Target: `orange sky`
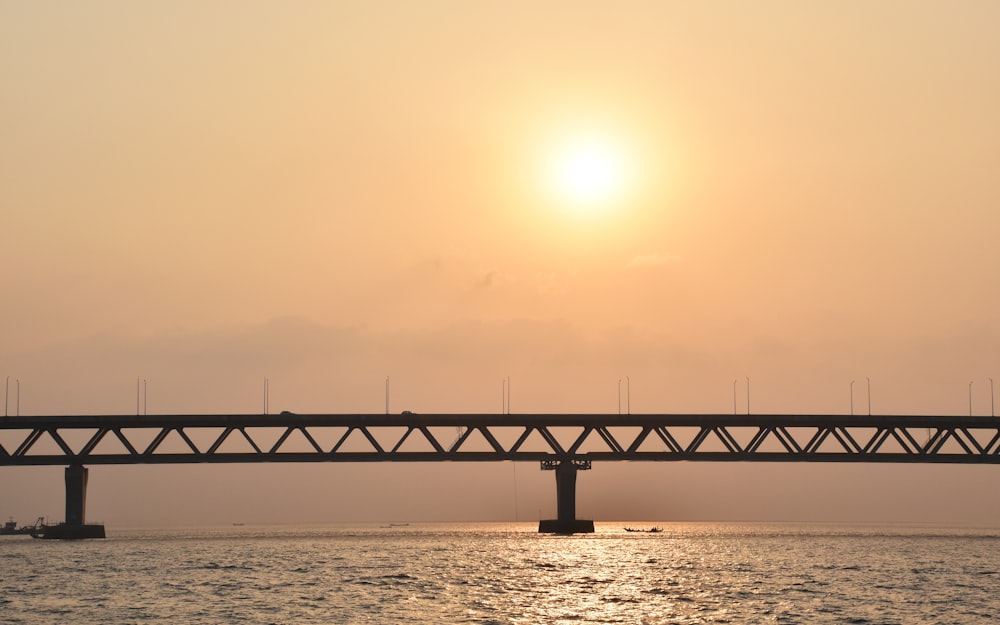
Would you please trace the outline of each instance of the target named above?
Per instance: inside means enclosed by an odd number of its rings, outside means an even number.
[[[225,2],[0,2],[0,214],[2,218],[0,374],[20,381],[22,414],[127,413],[135,409],[135,377],[149,380],[149,412],[259,412],[263,377],[270,378],[271,408],[308,412],[379,412],[385,375],[393,380],[393,408],[426,412],[499,411],[501,378],[512,376],[514,412],[615,412],[618,378],[630,376],[633,412],[726,412],[732,408],[732,380],[751,377],[755,412],[848,412],[850,380],[872,378],[875,413],[966,414],[971,380],[974,413],[990,414],[990,377],[999,378],[1000,86],[1000,6],[993,2],[765,3],[579,2],[242,2],[237,13]],[[614,465],[581,476],[581,508],[600,518],[759,518],[1000,523],[1000,506],[957,482],[1000,479],[994,470],[894,467],[764,467]],[[509,496],[420,504],[405,499],[468,491],[471,474],[509,488],[511,466],[403,469],[341,465],[320,467],[96,468],[91,476],[91,514],[122,523],[252,521],[506,518]],[[551,192],[551,154],[595,137],[622,156],[623,188],[587,212]],[[61,517],[62,478],[55,469],[2,469],[0,515]],[[518,466],[522,517],[551,514],[555,504],[550,474]],[[290,479],[319,481],[353,502],[349,509],[282,488]],[[262,511],[233,476],[248,475],[280,506]],[[759,502],[740,500],[750,478],[768,482]],[[207,485],[203,493],[181,489],[193,474]],[[234,493],[230,502],[212,503],[219,488]],[[731,506],[703,493],[722,487]],[[828,487],[821,497],[799,473]],[[956,503],[926,509],[935,496]]]

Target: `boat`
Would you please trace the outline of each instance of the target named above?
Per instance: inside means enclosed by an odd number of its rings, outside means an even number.
[[[663,531],[663,529],[659,527],[653,527],[646,529],[627,527],[623,528],[626,532],[647,533],[659,533]]]
[[[0,535],[32,535],[39,524],[41,523],[42,519],[40,518],[35,525],[29,526],[22,526],[18,527],[16,522],[12,519],[9,520],[0,527]]]

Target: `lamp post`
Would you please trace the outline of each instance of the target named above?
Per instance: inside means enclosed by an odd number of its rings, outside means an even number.
[[[994,383],[993,378],[989,378],[990,382],[991,407],[991,416],[995,416],[994,389]]]
[[[866,377],[867,385],[867,390],[868,412],[868,416],[871,416],[871,382],[870,377]]]
[[[850,413],[853,417],[854,413],[853,390],[853,385],[854,387],[855,380],[851,380],[850,383]]]
[[[746,379],[747,387],[747,415],[750,415],[751,412],[750,407],[750,379],[747,375]]]
[[[738,414],[737,413],[737,389],[738,379],[734,379],[733,384],[733,397],[734,415]]]
[[[972,400],[972,391],[973,381],[968,382],[968,389],[969,411],[969,416],[971,417],[973,413]]]

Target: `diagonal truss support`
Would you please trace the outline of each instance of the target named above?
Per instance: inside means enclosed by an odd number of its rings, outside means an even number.
[[[0,466],[58,465],[282,462],[463,461],[659,461],[878,462],[1000,464],[1000,418],[938,416],[752,415],[483,415],[479,414],[403,415],[340,414],[284,415],[65,416],[0,418]]]

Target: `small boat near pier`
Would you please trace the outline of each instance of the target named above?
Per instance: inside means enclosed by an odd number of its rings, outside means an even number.
[[[0,526],[0,535],[4,536],[15,535],[33,535],[37,528],[44,519],[39,518],[35,525],[23,526],[19,526],[12,518]]]

